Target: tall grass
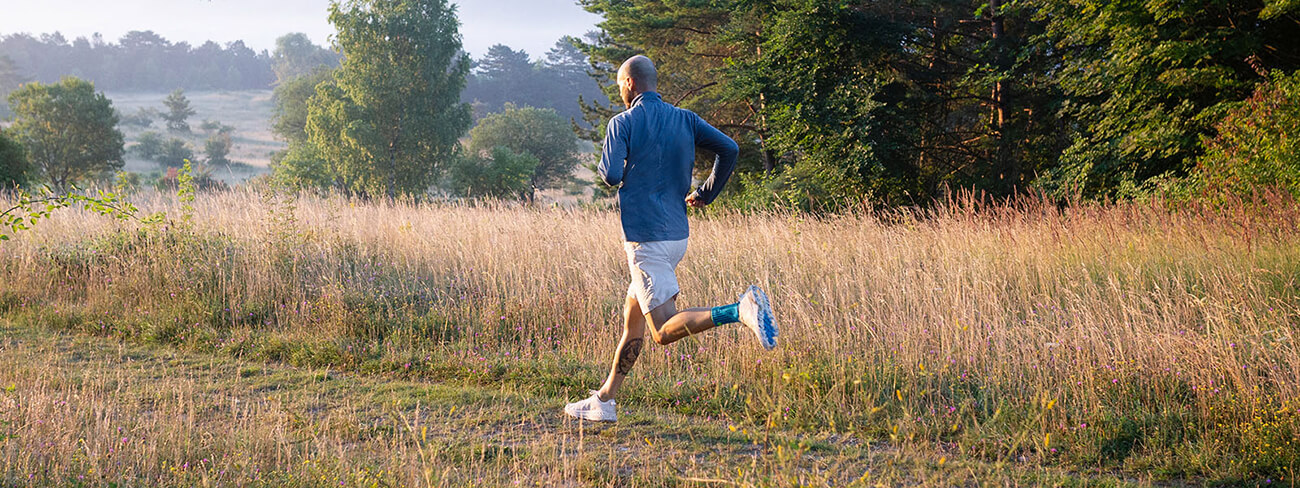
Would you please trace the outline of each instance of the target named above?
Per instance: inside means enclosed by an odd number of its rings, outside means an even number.
[[[1300,319],[1300,244],[1296,205],[1282,202],[1235,210],[1168,210],[1154,203],[1059,208],[1039,202],[997,206],[957,200],[928,211],[827,216],[715,213],[694,217],[689,253],[679,269],[685,307],[730,303],[751,282],[768,289],[782,327],[779,349],[765,353],[741,327],[724,329],[643,354],[620,401],[623,409],[661,408],[773,429],[841,433],[905,445],[934,446],[955,456],[1105,469],[1155,470],[1170,476],[1289,481],[1300,458],[1300,352],[1293,336]],[[190,222],[142,229],[70,210],[0,247],[0,313],[14,322],[302,365],[472,383],[506,382],[543,396],[576,397],[598,384],[617,341],[627,276],[615,211],[369,202],[335,198],[268,196],[239,191],[198,196]],[[173,200],[156,195],[139,198],[143,211],[182,212]]]

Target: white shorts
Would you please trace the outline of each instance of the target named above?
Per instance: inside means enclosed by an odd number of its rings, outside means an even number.
[[[636,298],[644,315],[652,310],[674,298],[680,292],[675,269],[684,256],[687,248],[687,239],[674,241],[626,242],[624,246],[627,256],[631,278],[628,295]]]

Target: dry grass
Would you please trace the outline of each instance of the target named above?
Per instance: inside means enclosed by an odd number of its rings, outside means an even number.
[[[1300,238],[1294,206],[1239,213],[1172,211],[1138,204],[1058,210],[1046,205],[983,207],[951,204],[925,215],[834,216],[714,214],[694,220],[691,248],[680,270],[684,306],[726,304],[751,281],[768,289],[782,324],[781,348],[766,354],[740,329],[723,330],[644,354],[620,404],[624,412],[665,412],[695,423],[796,436],[822,436],[843,470],[829,474],[815,462],[751,465],[749,483],[840,483],[859,479],[872,453],[852,447],[868,441],[950,463],[1009,463],[1199,480],[1292,482],[1300,411],[1300,353],[1292,336],[1300,317]],[[81,213],[67,212],[0,248],[0,312],[20,329],[72,331],[158,344],[224,360],[267,360],[383,378],[512,392],[534,401],[520,411],[552,409],[597,383],[618,337],[617,317],[626,280],[616,214],[608,211],[365,203],[340,199],[270,197],[238,192],[200,196],[191,223],[140,232]],[[586,482],[671,482],[636,470]],[[142,196],[143,207],[181,215],[170,199]],[[25,414],[4,417],[23,439],[34,429]],[[559,472],[560,455],[529,458],[535,468]],[[274,434],[249,426],[259,457],[277,452],[257,438]],[[22,457],[13,438],[0,451],[7,465]],[[896,482],[925,482],[933,461]],[[521,479],[568,480],[518,467]],[[418,472],[393,476],[402,484],[423,484]],[[709,451],[717,442],[691,441],[683,449]],[[232,452],[232,444],[213,444],[212,454]],[[408,456],[391,465],[417,466]]]

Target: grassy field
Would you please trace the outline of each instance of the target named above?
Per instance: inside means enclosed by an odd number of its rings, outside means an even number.
[[[1300,456],[1300,352],[1292,335],[1300,321],[1300,246],[1297,206],[1278,202],[1248,211],[1177,211],[1137,204],[1059,209],[1049,205],[987,206],[957,202],[929,212],[829,216],[706,214],[695,217],[690,251],[680,270],[684,306],[728,303],[751,281],[768,288],[783,327],[779,349],[767,353],[741,328],[726,328],[668,347],[648,346],[619,400],[621,423],[610,427],[567,421],[558,409],[600,383],[616,341],[626,275],[615,213],[607,210],[389,203],[238,192],[200,195],[189,212],[165,195],[137,195],[145,211],[164,210],[173,221],[148,228],[67,210],[0,248],[0,485],[239,486],[406,486],[475,485],[764,486],[1292,484]]]

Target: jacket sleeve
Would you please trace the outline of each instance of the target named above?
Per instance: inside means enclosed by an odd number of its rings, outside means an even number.
[[[605,137],[602,144],[602,153],[598,168],[598,174],[607,185],[614,186],[619,186],[623,179],[626,160],[628,155],[627,132],[619,119],[615,117],[609,121]]]
[[[736,142],[709,124],[697,115],[695,115],[695,138],[697,146],[715,153],[714,164],[710,175],[700,186],[696,191],[700,199],[706,204],[712,203],[717,197],[728,180],[736,165],[739,149]]]

